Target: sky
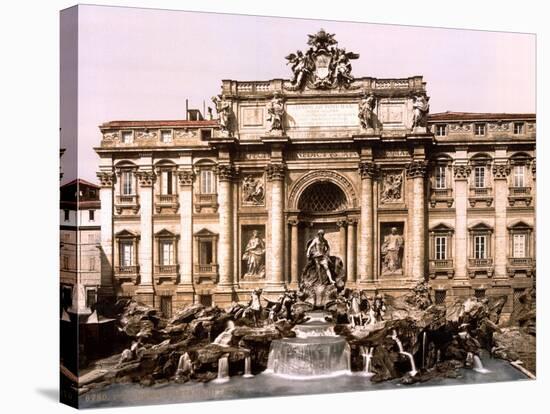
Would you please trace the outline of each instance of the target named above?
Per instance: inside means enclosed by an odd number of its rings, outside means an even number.
[[[396,78],[422,75],[427,84],[431,112],[455,111],[474,112],[535,112],[536,74],[536,35],[511,33],[283,18],[85,5],[78,9],[78,63],[71,54],[77,42],[63,39],[76,29],[61,21],[61,146],[68,149],[63,157],[64,183],[78,177],[97,183],[98,157],[92,148],[100,145],[101,136],[98,126],[103,122],[118,120],[184,119],[186,98],[190,108],[203,109],[203,101],[211,107],[210,98],[220,92],[222,79],[247,80],[266,80],[274,78],[289,78],[291,73],[284,57],[293,51],[307,49],[307,34],[315,33],[321,28],[335,35],[340,47],[360,54],[360,59],[352,61],[354,77]],[[78,79],[70,78],[70,62],[78,66]],[[78,83],[78,95],[73,97],[68,86]],[[74,107],[75,98],[78,102],[76,117]]]

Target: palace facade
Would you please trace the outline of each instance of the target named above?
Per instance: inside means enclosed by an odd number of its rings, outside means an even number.
[[[101,295],[137,298],[170,316],[172,309],[191,302],[224,306],[234,301],[248,301],[251,290],[262,287],[266,296],[278,296],[287,287],[297,290],[306,260],[306,242],[323,229],[332,254],[342,259],[347,277],[346,287],[398,296],[426,279],[437,303],[449,302],[458,297],[508,295],[504,313],[510,314],[519,295],[535,281],[535,160],[536,120],[534,114],[472,113],[452,112],[430,114],[426,84],[420,76],[401,79],[352,78],[350,61],[359,57],[336,47],[330,34],[319,32],[306,53],[288,56],[294,72],[291,80],[247,81],[223,80],[221,95],[214,100],[219,116],[206,121],[194,110],[190,119],[166,121],[109,121],[100,126],[102,141],[96,151],[100,158],[99,170],[101,209]]]

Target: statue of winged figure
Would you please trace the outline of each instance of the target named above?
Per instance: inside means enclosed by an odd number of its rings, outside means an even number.
[[[286,63],[291,65],[291,69],[293,73],[293,78],[291,81],[292,86],[296,88],[300,88],[305,80],[308,73],[311,72],[309,57],[306,53],[306,56],[302,51],[298,50],[295,55],[293,52],[284,58],[289,61]]]
[[[356,59],[360,56],[357,54],[352,52],[348,52],[344,49],[336,49],[336,58],[334,61],[334,67],[333,72],[334,76],[333,85],[348,87],[352,83],[354,79],[351,73],[352,67],[350,61],[352,59]]]

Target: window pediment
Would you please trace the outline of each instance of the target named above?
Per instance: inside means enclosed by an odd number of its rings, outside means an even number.
[[[510,230],[532,230],[533,226],[530,225],[520,220],[510,224],[507,228]]]
[[[454,231],[455,230],[451,227],[443,223],[440,223],[430,228],[430,232],[439,233],[453,233]]]
[[[199,231],[195,233],[194,234],[195,237],[217,237],[218,235],[219,234],[215,233],[208,229],[204,228]]]
[[[492,232],[493,230],[493,228],[486,223],[484,222],[480,222],[468,227],[468,230],[471,232]]]
[[[155,237],[160,238],[177,238],[178,236],[178,235],[164,228],[162,229],[156,233],[155,232]]]
[[[139,238],[139,234],[132,232],[126,229],[125,229],[116,233],[115,236],[118,238]]]

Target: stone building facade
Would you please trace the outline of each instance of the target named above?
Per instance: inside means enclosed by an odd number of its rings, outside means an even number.
[[[97,301],[98,291],[101,284],[101,261],[100,238],[101,230],[100,213],[99,186],[81,179],[76,179],[60,187],[60,296],[62,309],[74,313],[90,313]]]
[[[262,81],[222,81],[222,94],[214,99],[218,114],[215,120],[150,121],[111,121],[100,125],[102,137],[98,152],[101,207],[102,294],[136,298],[170,314],[173,308],[192,302],[225,306],[234,301],[247,301],[252,290],[261,287],[266,296],[278,296],[285,288],[298,289],[308,241],[323,229],[333,255],[342,259],[348,279],[345,286],[398,296],[424,280],[428,280],[437,303],[465,296],[508,295],[505,313],[510,313],[518,294],[535,283],[535,151],[536,123],[534,114],[467,113],[449,112],[430,115],[426,85],[421,76],[399,79],[353,78],[350,61],[359,56],[335,47],[329,34],[319,32],[306,53],[287,57],[292,64],[293,79]]]

